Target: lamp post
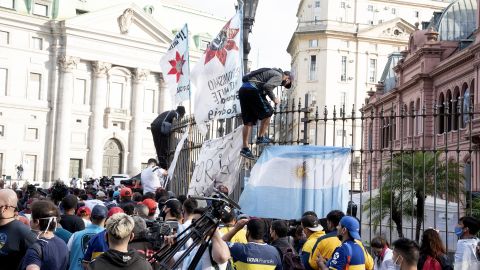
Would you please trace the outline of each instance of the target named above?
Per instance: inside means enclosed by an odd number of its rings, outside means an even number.
[[[253,24],[255,19],[256,10],[258,5],[258,0],[244,0],[243,5],[243,50],[244,72],[247,73],[248,71],[248,55],[250,51],[251,47],[248,39],[250,32],[251,34]],[[239,0],[239,4],[243,3]]]

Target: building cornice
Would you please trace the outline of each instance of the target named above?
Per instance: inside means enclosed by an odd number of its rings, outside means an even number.
[[[411,7],[420,7],[424,8],[440,10],[446,7],[451,3],[448,2],[441,2],[435,1],[440,4],[436,5],[434,4],[435,2],[433,1],[428,1],[431,3],[422,3],[422,1],[415,1],[395,0],[369,0],[372,2],[377,2],[384,3],[390,5],[394,4],[403,6],[407,5]]]
[[[473,61],[475,57],[473,53],[469,50],[466,50],[462,53],[460,53],[448,59],[446,59],[444,63],[440,63],[437,67],[432,70],[431,75],[432,77],[437,76],[440,74],[451,70],[458,66],[462,65],[470,61],[474,62]]]

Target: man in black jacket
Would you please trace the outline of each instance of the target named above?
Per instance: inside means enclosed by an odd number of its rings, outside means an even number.
[[[179,106],[174,110],[166,111],[157,116],[157,117],[151,124],[151,130],[153,138],[154,144],[159,162],[159,166],[163,169],[168,169],[168,154],[170,133],[171,133],[170,129],[174,119],[178,119],[182,118],[185,114],[185,109],[183,106]]]
[[[283,86],[289,90],[292,83],[292,76],[290,72],[272,68],[263,68],[251,72],[242,78],[243,83],[239,91],[239,99],[242,112],[243,128],[243,148],[240,153],[243,157],[250,159],[256,159],[248,147],[248,139],[251,133],[252,127],[259,119],[261,122],[256,144],[267,144],[272,141],[266,136],[271,117],[273,113],[273,109],[265,97],[268,96],[275,104],[279,104],[280,100],[273,94],[273,89],[279,86]]]
[[[128,250],[128,242],[134,238],[133,228],[134,230],[134,222],[133,218],[123,213],[113,214],[107,221],[106,227],[109,250],[98,257],[89,265],[89,269],[94,270],[104,270],[106,269],[111,270],[124,269],[139,270],[152,270],[151,266],[136,250]]]
[[[272,240],[271,245],[275,247],[276,247],[280,254],[281,258],[283,258],[283,256],[289,249],[294,253],[296,253],[295,250],[292,245],[293,241],[289,239],[288,232],[288,226],[285,220],[276,220],[272,222],[270,230],[270,235]]]

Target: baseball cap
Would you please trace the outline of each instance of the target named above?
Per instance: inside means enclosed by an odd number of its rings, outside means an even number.
[[[315,232],[324,230],[323,229],[323,227],[319,224],[318,220],[315,216],[311,215],[307,215],[303,217],[302,216],[301,222],[302,226],[307,229]]]
[[[245,219],[249,219],[249,216],[246,214],[241,214],[237,216],[237,220]]]
[[[96,195],[98,197],[106,197],[106,194],[102,191],[98,191]]]
[[[108,217],[110,217],[115,214],[120,213],[124,213],[123,209],[119,207],[113,207],[108,211],[107,216]]]
[[[359,240],[361,239],[360,236],[359,232],[360,226],[359,228],[359,223],[354,217],[350,216],[344,216],[340,221],[340,225],[348,230],[349,233],[352,238]]]
[[[123,197],[129,197],[133,195],[132,190],[130,188],[124,187],[126,188],[122,188],[120,191],[120,196]]]
[[[117,190],[118,191],[114,191],[113,196],[113,198],[116,198],[120,196],[120,192]]]
[[[91,211],[89,207],[85,206],[81,206],[83,207],[78,208],[77,212],[77,216],[87,215],[91,215]]]
[[[149,210],[149,214],[155,213],[157,208],[157,203],[152,199],[148,198],[144,200],[143,201],[142,203],[147,206]]]
[[[105,206],[101,205],[95,205],[92,210],[91,217],[94,218],[102,219],[107,217],[108,215],[108,210]]]

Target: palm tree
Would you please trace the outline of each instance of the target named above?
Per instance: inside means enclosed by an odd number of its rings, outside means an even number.
[[[403,237],[402,226],[404,218],[411,220],[413,217],[416,221],[415,229],[416,233],[415,238],[418,243],[421,229],[424,220],[425,206],[425,202],[426,196],[432,196],[441,198],[451,202],[459,196],[463,190],[463,185],[464,175],[460,173],[461,166],[457,163],[453,161],[446,162],[441,157],[439,152],[434,153],[430,152],[415,151],[394,156],[393,159],[385,164],[385,168],[382,173],[383,179],[378,195],[367,200],[365,210],[372,219],[375,231],[382,219],[386,217],[394,222],[399,236]]]

